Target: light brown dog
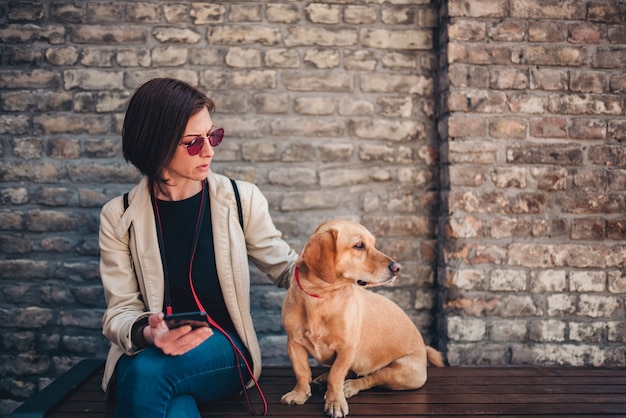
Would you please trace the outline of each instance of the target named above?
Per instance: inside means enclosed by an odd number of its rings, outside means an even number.
[[[425,344],[419,331],[403,310],[390,300],[364,288],[392,283],[400,272],[400,264],[375,248],[375,239],[365,227],[355,222],[343,220],[333,220],[321,224],[307,242],[296,265],[296,272],[282,306],[282,322],[288,336],[288,351],[297,382],[293,390],[282,396],[281,401],[287,404],[303,404],[310,397],[312,376],[308,358],[309,354],[322,364],[331,365],[329,373],[315,379],[327,383],[324,407],[326,414],[334,418],[348,416],[349,410],[346,399],[374,386],[381,386],[394,390],[416,389],[423,386],[427,378],[427,360],[439,367],[444,365],[441,353]],[[345,379],[350,371],[358,375],[357,379]]]

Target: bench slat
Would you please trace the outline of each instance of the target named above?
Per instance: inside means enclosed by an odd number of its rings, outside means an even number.
[[[563,417],[626,416],[626,369],[558,367],[471,367],[430,368],[428,372],[429,378],[424,388],[412,391],[389,391],[377,388],[363,392],[348,400],[351,418],[366,417],[400,417],[413,416],[462,418],[466,417],[495,416],[511,418],[524,416]],[[43,391],[53,388],[55,393],[46,395],[48,414],[41,412],[44,406],[40,404],[36,415],[24,415],[35,396],[10,417],[17,418],[45,417],[50,418],[67,418],[79,416],[89,418],[112,418],[115,406],[106,402],[100,387],[102,375],[102,361],[98,360],[99,364],[91,362],[76,367],[65,374],[73,374],[72,385],[59,392],[51,385]],[[284,417],[323,417],[324,389],[313,385],[312,397],[303,405],[282,405],[279,398],[296,384],[291,367],[265,367],[260,382],[269,406],[269,416]],[[203,418],[231,418],[251,416],[243,395],[236,395],[212,403],[199,405]],[[254,409],[258,412],[262,410],[260,396],[254,389],[249,394]],[[50,407],[54,395],[60,395],[63,400],[54,407]],[[326,369],[317,367],[312,371],[315,377]],[[66,386],[62,380],[57,386]]]

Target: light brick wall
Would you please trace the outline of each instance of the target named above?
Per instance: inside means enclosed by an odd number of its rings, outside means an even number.
[[[624,366],[626,333],[624,294],[626,289],[625,260],[626,161],[624,153],[626,118],[624,57],[626,53],[626,1],[564,1],[448,0],[448,116],[441,121],[448,136],[449,191],[446,195],[449,216],[445,222],[445,274],[439,278],[447,294],[442,307],[447,319],[448,359],[453,364],[555,364]]]
[[[394,287],[378,290],[405,308],[428,340],[446,352],[451,364],[552,364],[625,365],[624,343],[626,339],[624,258],[626,173],[623,143],[626,139],[626,1],[398,0],[390,2],[365,0],[249,2],[31,1],[0,2],[0,371],[2,390],[9,395],[0,401],[0,415],[10,411],[81,358],[105,355],[107,347],[100,330],[104,303],[98,274],[97,219],[102,204],[132,187],[139,177],[121,158],[120,129],[125,107],[135,87],[155,76],[180,77],[209,94],[218,105],[214,120],[226,129],[226,139],[217,151],[215,171],[256,183],[268,197],[275,222],[297,251],[321,220],[344,216],[363,222],[379,239],[380,247],[403,263],[403,273]],[[288,364],[279,317],[283,293],[254,270],[253,310],[266,364]]]

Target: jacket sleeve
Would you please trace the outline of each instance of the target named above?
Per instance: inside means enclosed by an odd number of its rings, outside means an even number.
[[[132,344],[132,325],[141,318],[147,316],[132,261],[129,243],[130,230],[120,237],[115,233],[115,228],[123,213],[122,197],[112,200],[103,207],[100,217],[99,242],[100,252],[100,274],[107,306],[103,318],[103,333],[110,342],[118,346],[127,354],[132,355],[139,349]]]
[[[242,201],[242,207],[244,218],[244,232],[248,255],[252,262],[278,286],[285,288],[289,287],[290,277],[294,269],[297,253],[282,238],[281,232],[275,227],[270,214],[267,200],[258,187],[250,183],[244,183],[244,197]]]

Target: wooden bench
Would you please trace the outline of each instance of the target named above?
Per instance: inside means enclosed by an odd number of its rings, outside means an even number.
[[[376,389],[363,392],[348,400],[350,408],[350,417],[405,417],[410,416],[449,417],[491,416],[506,417],[522,416],[563,417],[626,416],[626,369],[559,367],[449,367],[445,368],[430,368],[428,380],[424,387],[414,391],[398,392]],[[73,417],[108,418],[113,416],[114,406],[106,402],[100,387],[103,368],[102,360],[87,359],[79,363],[12,413],[11,418],[68,418]],[[282,405],[279,398],[292,387],[295,381],[290,367],[266,367],[259,382],[269,405],[269,416],[296,417],[323,417],[323,390],[314,387],[312,396],[305,405]],[[243,394],[201,406],[202,417],[251,417]],[[262,412],[262,405],[257,391],[249,391],[256,412]],[[313,372],[321,373],[322,369],[317,367]]]

